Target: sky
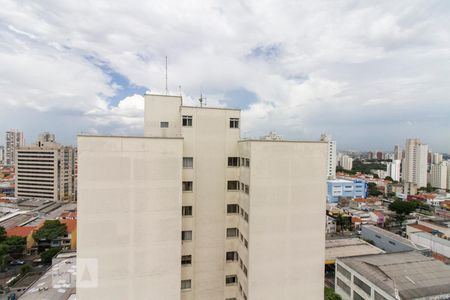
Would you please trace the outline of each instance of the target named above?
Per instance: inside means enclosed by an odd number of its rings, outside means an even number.
[[[201,93],[207,100],[208,106],[237,107],[242,109],[242,137],[258,137],[273,130],[289,139],[317,140],[322,132],[332,134],[340,149],[357,150],[392,150],[394,144],[404,144],[406,138],[418,137],[435,151],[450,152],[450,0],[345,1],[254,0],[244,1],[155,1],[143,0],[113,1],[107,0],[85,1],[28,1],[0,0],[0,133],[12,128],[23,129],[27,143],[32,143],[41,131],[55,132],[58,142],[75,145],[77,133],[88,133],[124,135],[143,135],[143,96],[144,92],[165,93],[165,57],[168,56],[168,86],[170,94],[183,94],[184,102],[196,106]]]

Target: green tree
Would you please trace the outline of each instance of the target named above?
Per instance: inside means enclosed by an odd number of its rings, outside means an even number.
[[[383,179],[385,180],[389,180],[388,181],[394,182],[393,178],[391,176],[387,176]]]
[[[368,185],[368,192],[369,196],[372,196],[377,197],[383,194],[382,192],[378,190],[376,183],[372,182],[369,182]]]
[[[23,277],[24,276],[32,270],[32,266],[29,264],[25,264],[20,267],[20,275]]]
[[[10,256],[15,257],[21,257],[23,254],[26,247],[26,239],[23,237],[16,236],[12,236],[7,238],[6,239],[1,245],[6,246],[7,252]]]
[[[40,256],[43,263],[51,263],[54,256],[61,251],[61,248],[59,247],[55,248],[51,248],[43,252]]]
[[[324,294],[324,299],[327,300],[341,300],[342,298],[337,294],[336,294],[332,288],[325,287]]]
[[[6,238],[6,231],[4,227],[0,226],[0,243],[4,241]]]
[[[339,231],[347,230],[351,228],[351,221],[350,217],[346,216],[344,216],[341,214],[339,214],[336,218],[336,224],[339,229]]]
[[[395,212],[396,214],[396,219],[400,225],[400,227],[405,220],[408,215],[416,210],[417,206],[417,202],[412,201],[408,201],[396,200],[388,206],[390,210]]]
[[[59,220],[46,220],[43,225],[38,231],[33,234],[33,237],[37,242],[41,240],[48,240],[50,241],[67,234],[67,228],[66,224],[62,224]]]
[[[377,174],[373,174],[373,176],[375,179],[379,179],[379,175]]]

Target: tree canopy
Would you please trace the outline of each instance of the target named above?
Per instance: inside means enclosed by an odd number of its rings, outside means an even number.
[[[339,295],[335,293],[333,289],[326,287],[325,286],[324,295],[324,299],[327,300],[340,300],[342,299]]]
[[[42,240],[52,240],[62,236],[67,235],[67,228],[66,224],[62,224],[59,220],[46,220],[43,225],[38,231],[33,234],[33,238],[37,241]]]
[[[406,216],[415,211],[417,207],[417,202],[411,201],[395,200],[394,202],[389,205],[389,209],[395,212],[396,214],[396,218],[397,220],[400,224],[401,225],[406,218]]]

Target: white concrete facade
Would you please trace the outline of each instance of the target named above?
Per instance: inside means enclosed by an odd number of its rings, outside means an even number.
[[[442,161],[442,162],[434,164],[431,164],[430,175],[430,182],[431,186],[436,188],[443,189],[447,189],[447,181],[448,169],[448,165],[446,161]]]
[[[332,140],[332,139],[331,135],[327,134],[322,134],[320,140],[322,141],[326,141],[328,144],[328,150],[327,148],[328,153],[327,164],[327,175],[328,179],[335,179],[336,177],[336,142]]]
[[[390,176],[393,180],[398,181],[400,181],[400,175],[401,165],[401,161],[396,159],[391,162],[388,162],[387,165],[387,176]]]
[[[417,184],[418,188],[427,186],[427,176],[428,154],[428,145],[421,143],[419,139],[409,139],[406,141],[405,152],[405,156],[403,165],[402,176],[402,181]]]
[[[5,137],[5,158],[4,160],[6,165],[14,165],[15,163],[15,153],[20,147],[24,146],[24,139],[23,132],[16,130],[12,129],[14,130],[7,131]]]
[[[95,288],[77,288],[77,299],[180,299],[184,300],[243,299],[261,300],[278,298],[287,300],[303,298],[320,299],[323,295],[323,273],[325,225],[323,221],[327,156],[327,143],[265,140],[240,140],[240,110],[216,108],[183,106],[181,96],[145,95],[144,138],[80,136],[78,152],[79,185],[78,206],[79,217],[78,244],[79,258],[94,258],[99,260],[99,286]],[[114,263],[123,253],[125,262]],[[139,237],[147,231],[152,232],[141,241]],[[151,277],[158,272],[167,275],[160,278]],[[116,225],[113,220],[123,221],[123,226]],[[166,215],[162,216],[158,207],[163,207]],[[124,239],[123,245],[117,245],[117,239]],[[134,274],[136,268],[142,268],[142,273]]]

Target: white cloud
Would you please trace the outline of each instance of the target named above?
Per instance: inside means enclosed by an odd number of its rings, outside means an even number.
[[[153,91],[164,91],[164,56],[169,56],[169,89],[177,95],[180,84],[187,103],[195,104],[201,92],[208,97],[209,105],[223,105],[226,91],[244,89],[254,93],[257,98],[244,113],[243,124],[248,135],[259,135],[274,129],[289,137],[317,138],[321,131],[332,132],[345,145],[361,148],[375,147],[377,143],[383,146],[401,142],[409,133],[400,129],[408,120],[450,111],[448,96],[450,92],[450,7],[446,2],[418,0],[364,2],[352,1],[233,1],[139,1],[113,2],[104,0],[71,2],[51,0],[27,3],[5,0],[0,11],[0,103],[1,107],[24,107],[42,112],[77,113],[80,130],[137,133],[142,129],[142,96],[133,95],[112,103],[109,99],[121,89],[99,66],[103,64],[126,77],[133,84],[146,87]],[[448,151],[449,142],[442,141],[439,134],[449,132],[449,120],[427,117],[421,131],[437,148]],[[366,137],[378,120],[378,131],[390,130],[390,140],[383,135]],[[3,127],[20,126],[18,125],[0,123]],[[434,105],[423,106],[428,101]]]

